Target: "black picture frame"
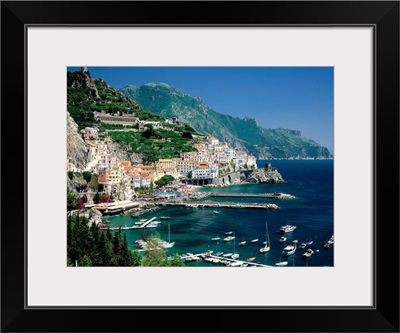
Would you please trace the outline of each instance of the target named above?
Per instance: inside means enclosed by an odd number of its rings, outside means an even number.
[[[1,223],[1,332],[212,332],[399,332],[399,1],[165,1],[1,1],[1,170],[2,180]],[[83,25],[162,25],[174,26],[203,25],[228,26],[271,25],[316,26],[320,25],[369,26],[374,28],[375,67],[374,108],[374,205],[374,306],[366,308],[350,307],[306,307],[242,308],[152,307],[140,309],[118,308],[27,308],[25,295],[26,281],[25,249],[28,240],[25,232],[27,196],[26,185],[27,168],[26,135],[28,129],[26,123],[26,28],[30,25],[56,26]],[[300,287],[303,283],[294,277],[294,283]],[[354,260],[363,253],[354,253]]]

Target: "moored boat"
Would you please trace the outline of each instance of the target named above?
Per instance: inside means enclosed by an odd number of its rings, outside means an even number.
[[[312,249],[308,249],[303,255],[304,258],[308,258],[311,257],[314,252]]]
[[[237,244],[239,245],[245,245],[246,243],[246,241],[242,241]]]
[[[299,245],[299,249],[302,249],[306,247],[308,245],[305,243],[303,243]]]
[[[260,248],[259,251],[259,252],[264,253],[268,252],[269,250],[270,252],[270,243],[269,236],[268,225],[266,221],[266,241],[264,243],[264,247]]]
[[[286,246],[283,250],[282,255],[285,256],[293,255],[296,251],[297,247],[297,241],[293,241],[292,244]]]
[[[297,227],[292,225],[284,225],[283,227],[282,225],[278,231],[278,233],[281,233],[282,234],[294,231]]]
[[[288,263],[288,261],[282,261],[275,263],[275,266],[286,266]]]
[[[282,242],[284,242],[288,239],[287,238],[283,236],[279,238],[281,239],[278,241]]]
[[[226,242],[230,241],[236,238],[234,237],[236,236],[228,236],[224,238],[223,241]]]

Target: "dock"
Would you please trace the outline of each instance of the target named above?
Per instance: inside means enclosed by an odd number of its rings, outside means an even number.
[[[232,266],[239,267],[273,267],[273,266],[262,264],[244,260],[228,258],[226,257],[221,258],[220,256],[213,255],[208,252],[203,252],[205,253],[193,254],[188,254],[182,255],[180,256],[183,261],[187,261],[189,262],[194,261],[198,261],[208,259],[209,262],[217,264],[222,264],[228,267],[234,267]]]
[[[209,193],[208,196],[211,197],[235,197],[256,198],[264,198],[283,199],[288,199],[297,198],[294,196],[289,194],[283,193]]]
[[[279,209],[280,207],[275,204],[248,203],[241,203],[241,204],[233,202],[213,202],[209,200],[203,202],[198,202],[194,203],[190,202],[167,202],[158,203],[159,205],[168,206],[181,206],[189,208],[241,208],[264,209]]]
[[[111,227],[108,229],[113,230],[119,230],[121,227],[121,230],[141,229],[145,228],[152,222],[157,218],[155,217],[152,218],[139,225],[128,226],[120,227]],[[107,230],[108,228],[109,227],[100,227],[100,229]]]

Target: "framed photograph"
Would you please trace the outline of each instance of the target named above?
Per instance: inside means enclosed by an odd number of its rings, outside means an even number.
[[[399,1],[305,1],[211,2],[203,1],[43,2],[1,1],[2,56],[2,171],[1,268],[1,329],[5,332],[115,332],[212,331],[253,332],[399,332]]]

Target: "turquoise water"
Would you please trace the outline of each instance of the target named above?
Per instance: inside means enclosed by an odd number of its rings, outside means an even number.
[[[159,234],[162,239],[174,241],[176,245],[167,251],[171,254],[200,253],[210,250],[217,252],[232,253],[236,251],[240,255],[239,260],[244,260],[250,257],[256,257],[255,262],[267,265],[273,265],[281,260],[288,261],[290,266],[334,266],[333,254],[334,250],[334,244],[327,249],[322,248],[334,232],[333,200],[334,196],[333,187],[333,160],[327,160],[315,161],[311,160],[291,161],[258,161],[259,168],[270,162],[278,169],[287,184],[244,184],[228,186],[220,188],[203,188],[202,191],[208,191],[228,193],[264,193],[281,192],[295,195],[296,199],[239,198],[235,197],[219,198],[212,198],[213,201],[247,203],[276,203],[281,209],[273,210],[238,208],[218,208],[219,214],[213,214],[214,208],[206,208],[162,207],[157,212],[138,218],[133,218],[129,215],[113,216],[108,216],[104,218],[110,221],[110,227],[130,226],[142,218],[169,216],[170,220],[158,220],[162,222],[159,226],[148,230],[149,235],[155,232]],[[310,241],[314,243],[302,250],[298,249],[295,254],[288,257],[281,257],[282,249],[295,239],[300,243]],[[138,249],[135,240],[142,238],[143,229],[122,231],[127,235],[128,243],[132,249]],[[282,244],[279,240],[281,235],[277,233],[279,227],[286,224],[297,225],[296,231],[286,234],[287,241]],[[266,253],[258,253],[266,238],[266,220],[268,224],[271,246],[271,250]],[[222,266],[202,261],[186,263],[187,266],[207,266],[220,267]],[[222,242],[227,231],[233,231],[236,237],[234,241]],[[305,260],[302,255],[309,247],[315,251],[311,258]],[[240,241],[246,241],[246,245],[238,246]],[[211,239],[216,237],[220,237],[219,242]],[[250,242],[255,239],[259,240],[255,243]]]

